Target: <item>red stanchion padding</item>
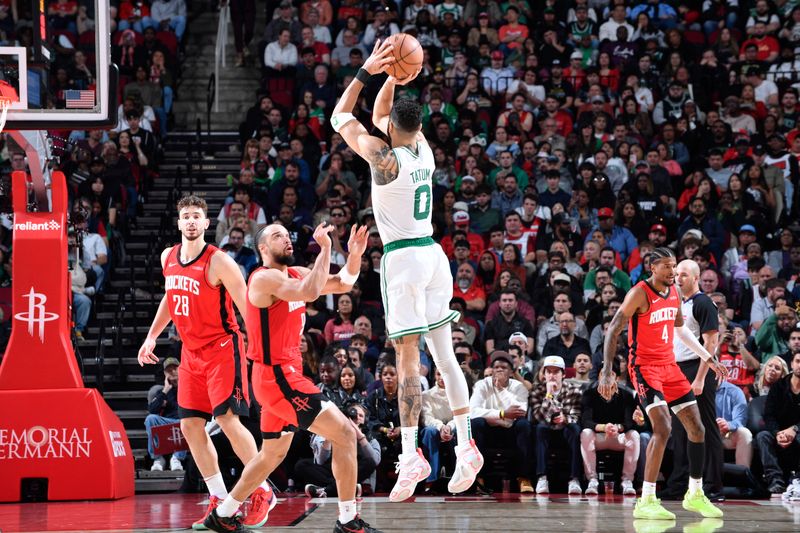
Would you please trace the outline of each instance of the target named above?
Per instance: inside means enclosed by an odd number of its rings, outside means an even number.
[[[14,218],[12,284],[12,333],[0,367],[0,501],[19,501],[24,480],[47,480],[49,500],[105,499],[126,497],[134,494],[134,462],[123,425],[96,390],[85,389],[70,340],[71,305],[71,286],[67,265],[67,242],[66,229],[67,201],[66,181],[62,172],[55,172],[52,181],[52,212],[27,212],[27,188],[25,172],[16,171],[12,175]]]
[[[23,391],[0,391],[0,403],[5,411],[0,426],[0,502],[20,501],[23,480],[47,480],[47,500],[115,499],[134,495],[134,462],[123,424],[95,389],[74,389],[46,389]]]

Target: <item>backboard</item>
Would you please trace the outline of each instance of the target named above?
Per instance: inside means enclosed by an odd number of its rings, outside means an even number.
[[[85,129],[113,125],[116,120],[117,69],[111,65],[111,51],[109,17],[109,0],[0,0],[0,80],[10,85],[16,91],[19,101],[12,104],[9,108],[5,130]]]

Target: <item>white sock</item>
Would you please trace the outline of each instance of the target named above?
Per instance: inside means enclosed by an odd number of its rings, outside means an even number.
[[[357,515],[357,505],[355,500],[348,501],[338,501],[339,515],[338,519],[341,524],[345,524],[355,519]]]
[[[649,496],[655,496],[656,492],[656,482],[650,482],[644,481],[642,487],[642,494],[641,494],[643,498]]]
[[[242,505],[242,502],[235,499],[229,494],[224,500],[217,508],[217,515],[221,517],[230,517],[234,515]]]
[[[693,493],[696,491],[703,491],[703,485],[702,478],[697,479],[690,477],[689,479],[688,492]]]
[[[469,414],[454,415],[454,421],[456,428],[456,435],[459,448],[460,447],[467,447],[471,438],[471,426]]]
[[[221,474],[222,473],[218,472],[210,477],[204,479],[210,494],[217,497],[221,499],[225,499],[227,497],[228,493]]]
[[[270,493],[272,490],[268,483],[265,481],[259,485],[259,487],[264,489],[267,493]]]
[[[402,453],[406,455],[415,454],[418,447],[417,439],[418,429],[417,427],[402,427],[401,431]]]

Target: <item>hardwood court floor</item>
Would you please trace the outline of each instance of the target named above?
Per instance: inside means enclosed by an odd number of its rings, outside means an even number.
[[[391,504],[386,497],[366,497],[361,505],[361,515],[369,522],[387,533],[412,532],[527,532],[540,531],[658,533],[666,531],[690,533],[733,532],[779,532],[800,531],[800,502],[789,504],[774,499],[770,501],[732,501],[721,504],[725,514],[724,520],[703,520],[682,510],[679,502],[667,502],[666,506],[679,516],[675,523],[634,521],[631,516],[634,499],[618,497],[568,497],[563,495],[535,496],[512,494],[499,494],[493,497],[421,497],[399,504]],[[65,502],[18,504],[0,504],[0,530],[4,533],[21,531],[120,532],[143,532],[184,531],[204,512],[206,499],[203,495],[162,494],[158,495],[141,495],[117,501]],[[331,532],[337,515],[336,499],[280,498],[264,531],[292,533]]]

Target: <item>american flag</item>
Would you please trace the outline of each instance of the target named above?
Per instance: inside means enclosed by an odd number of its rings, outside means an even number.
[[[95,94],[93,90],[65,90],[64,95],[67,109],[92,109],[95,105]]]

